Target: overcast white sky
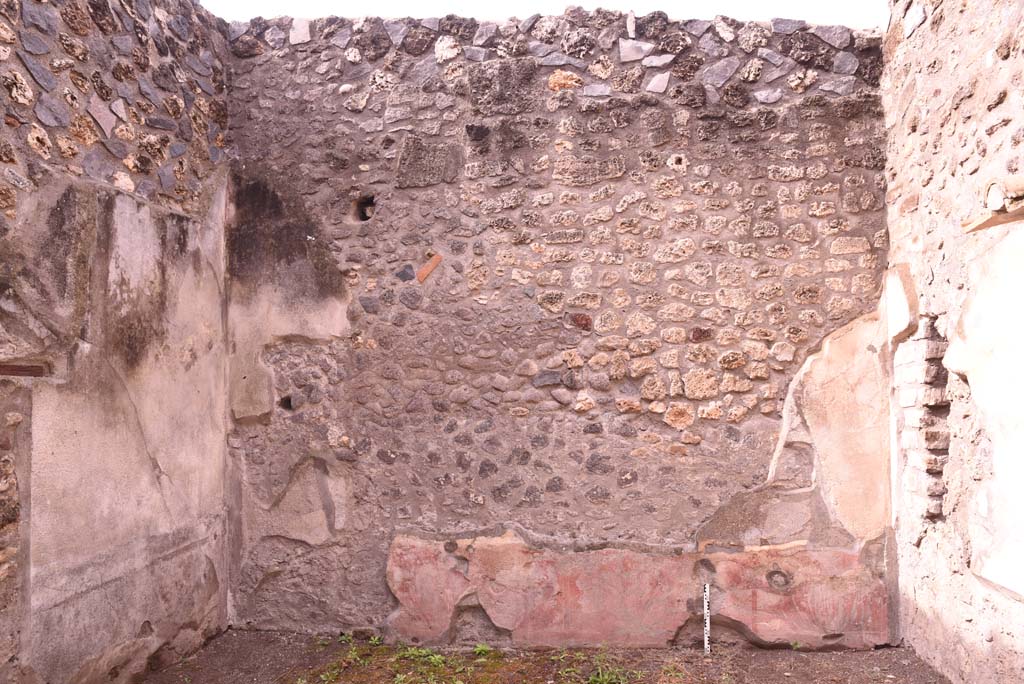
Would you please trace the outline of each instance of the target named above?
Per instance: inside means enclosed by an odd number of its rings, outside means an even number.
[[[284,15],[307,18],[313,18],[334,15],[354,18],[369,15],[387,17],[438,17],[450,14],[496,21],[514,16],[521,19],[534,14],[561,14],[566,5],[579,5],[589,9],[601,7],[623,11],[633,10],[639,16],[655,10],[665,11],[671,19],[711,18],[720,14],[743,20],[762,20],[777,17],[802,19],[819,24],[840,24],[856,28],[884,28],[888,22],[888,0],[602,0],[598,2],[557,2],[553,0],[514,0],[483,2],[476,0],[375,0],[365,3],[347,3],[336,0],[201,0],[203,6],[215,14],[227,20],[246,20],[256,16],[268,18]]]

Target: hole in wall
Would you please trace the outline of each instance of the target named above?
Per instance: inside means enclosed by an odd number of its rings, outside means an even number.
[[[681,154],[672,154],[666,159],[666,164],[670,169],[685,172],[688,164],[686,157]]]
[[[366,194],[360,196],[353,201],[352,210],[352,218],[356,221],[363,222],[368,221],[374,216],[375,210],[375,197],[371,194]]]
[[[291,395],[285,395],[280,398],[278,402],[279,406],[284,409],[290,411],[294,410],[293,404]]]
[[[785,589],[789,587],[791,583],[791,579],[788,574],[780,570],[771,570],[766,575],[766,579],[769,585],[777,589]]]

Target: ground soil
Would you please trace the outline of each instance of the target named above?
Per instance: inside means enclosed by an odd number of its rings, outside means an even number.
[[[340,637],[314,637],[276,632],[227,631],[189,659],[143,678],[145,684],[710,684],[949,684],[907,648],[893,648],[864,652],[813,653],[796,650],[762,650],[743,645],[722,645],[708,658],[699,649],[629,650],[575,650],[523,651],[501,650],[481,646],[476,649],[438,650],[380,644],[373,641]]]

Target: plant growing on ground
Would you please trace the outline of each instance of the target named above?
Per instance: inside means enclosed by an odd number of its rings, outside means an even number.
[[[609,662],[607,654],[602,652],[593,657],[593,663],[594,667],[586,680],[588,684],[627,684],[634,678],[629,672],[615,664]]]
[[[425,663],[434,667],[442,667],[445,663],[444,656],[424,647],[403,647],[396,655],[397,659],[413,660]]]
[[[557,682],[576,682],[580,681],[580,673],[577,667],[568,667],[559,669]]]
[[[484,643],[480,643],[474,646],[473,651],[474,655],[480,657],[484,657],[492,653],[494,649],[488,645]]]
[[[345,658],[348,665],[363,665],[367,661],[362,656],[362,655],[356,646],[350,646]]]
[[[319,676],[320,681],[324,684],[333,684],[339,681],[341,674],[341,666],[337,663],[331,663]]]
[[[671,682],[685,682],[689,680],[689,675],[686,670],[681,664],[673,662],[663,667],[658,679],[659,684]]]
[[[631,678],[629,673],[621,668],[599,664],[596,669],[589,676],[587,680],[587,684],[628,684]]]

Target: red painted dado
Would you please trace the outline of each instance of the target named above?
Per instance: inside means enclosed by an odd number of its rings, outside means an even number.
[[[480,605],[498,628],[508,630],[517,646],[666,646],[689,618],[700,614],[703,582],[711,583],[713,619],[738,629],[754,642],[767,645],[797,643],[806,648],[869,648],[889,641],[888,604],[884,583],[851,551],[771,548],[731,553],[656,554],[620,549],[569,551],[532,548],[511,531],[502,536],[459,540],[449,553],[442,542],[400,535],[391,545],[388,567],[388,584],[401,605],[388,622],[393,638],[426,643],[446,642],[460,606]]]

